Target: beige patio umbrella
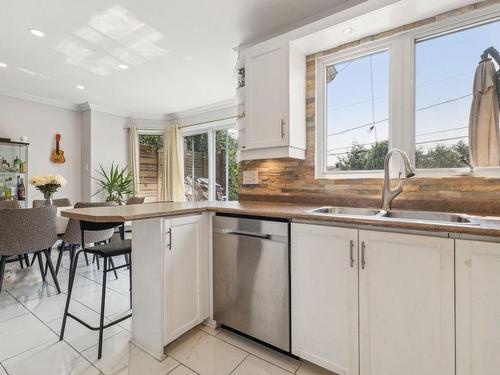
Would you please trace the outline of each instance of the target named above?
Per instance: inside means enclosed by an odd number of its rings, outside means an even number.
[[[499,122],[499,106],[496,88],[495,66],[490,60],[486,60],[479,63],[475,73],[473,88],[473,98],[471,108],[469,124],[469,144],[471,163],[475,166],[500,166],[500,145]]]

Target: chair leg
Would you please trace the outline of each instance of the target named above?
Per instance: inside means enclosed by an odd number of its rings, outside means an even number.
[[[77,266],[78,258],[83,249],[76,254],[74,261],[71,266],[70,271],[68,289],[67,297],[65,307],[61,329],[60,336],[60,341],[63,340],[66,325],[67,317],[68,312],[71,298],[75,275],[76,275],[76,270]]]
[[[18,260],[20,264],[21,269],[24,269],[23,259],[22,255],[18,255]]]
[[[44,271],[44,275],[46,276],[48,271],[48,262],[46,262]],[[51,257],[51,254],[52,248],[49,248],[48,251],[49,257]]]
[[[97,262],[97,269],[100,270],[100,266],[99,257],[95,254],[94,254],[92,263]]]
[[[103,334],[104,332],[104,323],[105,303],[106,289],[107,273],[108,263],[106,257],[103,257],[103,273],[102,290],[101,303],[100,320],[99,331],[98,354],[98,359],[101,359],[102,355]]]
[[[62,259],[64,252],[64,245],[59,251],[56,267],[56,271],[55,269],[56,275],[57,275],[59,271],[61,265]]]
[[[87,253],[84,253],[85,261],[86,261],[86,265],[89,266],[89,261]]]
[[[111,266],[111,268],[115,269],[113,268],[115,268],[114,262],[112,257],[109,258],[109,262]],[[115,276],[116,279],[118,279],[118,276],[116,270],[113,270],[113,272]]]
[[[72,269],[72,266],[74,261],[76,250],[76,244],[75,246],[74,244],[70,246],[70,269]]]
[[[0,291],[1,293],[3,281],[5,270],[6,259],[9,258],[6,256],[0,256]]]
[[[38,259],[38,262],[40,270],[42,277],[43,282],[47,281],[46,280],[44,272],[44,267],[42,258],[40,253],[42,252],[40,251],[39,250],[36,254]]]
[[[50,271],[52,277],[59,295],[61,292],[58,280],[56,275],[55,272],[51,257],[50,256],[50,249],[43,251],[45,255],[46,259],[46,265]]]
[[[36,259],[38,254],[36,253],[37,252],[33,253],[33,258],[32,258],[30,266],[33,266],[35,262],[35,258]]]
[[[24,258],[26,265],[26,267],[30,267],[29,255],[26,253],[24,254]]]

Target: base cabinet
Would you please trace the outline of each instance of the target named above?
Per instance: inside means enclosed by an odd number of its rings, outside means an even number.
[[[202,283],[204,258],[202,236],[203,231],[201,215],[165,219],[163,225],[165,258],[164,273],[165,297],[164,320],[164,341],[166,345],[200,323],[205,318],[202,314],[203,306],[203,287]]]
[[[303,224],[292,224],[291,276],[292,296],[292,352],[297,355],[339,374],[383,375],[398,375],[402,374],[455,375],[454,280],[454,240],[445,238]]]
[[[359,230],[360,252],[359,291],[360,361],[360,374],[365,375],[396,375],[405,374],[455,375],[454,318],[454,243],[451,239],[426,236]]]
[[[456,305],[457,375],[495,375],[499,373],[500,365],[500,244],[465,240],[456,240]]]
[[[338,374],[358,375],[358,289],[357,242],[358,230],[305,224],[292,224],[291,272],[292,340],[292,353]]]

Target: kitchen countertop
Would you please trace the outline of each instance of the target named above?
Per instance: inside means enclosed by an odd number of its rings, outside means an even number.
[[[180,215],[205,212],[209,211],[219,213],[225,213],[280,218],[294,220],[300,220],[337,223],[337,224],[382,227],[398,229],[455,233],[473,235],[500,237],[500,217],[485,217],[473,216],[475,223],[459,223],[437,222],[380,217],[364,216],[336,215],[305,212],[319,207],[308,205],[266,202],[241,201],[243,202],[169,202],[134,205],[82,208],[61,211],[61,215],[70,218],[93,222],[121,222],[159,217]]]

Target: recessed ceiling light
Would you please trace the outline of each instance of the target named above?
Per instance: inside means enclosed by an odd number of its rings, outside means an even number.
[[[128,68],[128,66],[124,64],[119,64],[118,67],[123,70],[127,70]]]
[[[7,64],[2,62],[0,62],[0,68],[6,68],[7,66]]]
[[[347,28],[343,30],[344,35],[345,34],[348,34],[352,32],[354,30],[351,28]]]
[[[190,61],[194,58],[191,56],[187,56],[183,59],[185,59],[185,61]]]
[[[81,85],[77,85],[76,88],[80,90],[84,90],[85,88],[85,86]]]
[[[45,36],[45,35],[42,31],[35,29],[30,29],[31,34],[37,37],[41,37],[40,38]]]

